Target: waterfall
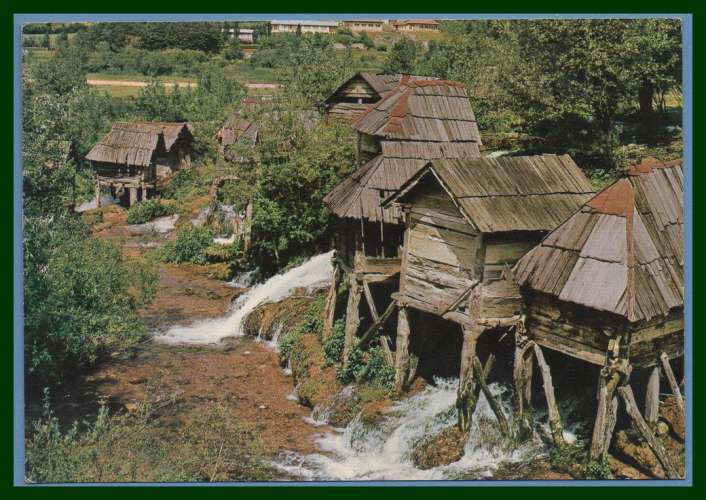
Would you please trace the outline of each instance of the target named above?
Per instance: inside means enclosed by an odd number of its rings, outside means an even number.
[[[528,442],[518,445],[501,436],[493,413],[485,397],[481,393],[474,416],[470,436],[461,459],[454,463],[425,470],[417,469],[410,456],[420,441],[456,424],[457,414],[455,406],[458,379],[437,379],[435,386],[429,386],[420,393],[395,403],[382,422],[371,425],[364,423],[360,414],[342,430],[327,433],[318,443],[322,453],[303,456],[292,453],[283,453],[273,465],[289,475],[304,480],[397,480],[480,479],[490,476],[500,464],[527,461],[544,452],[544,446],[538,434]],[[511,415],[511,405],[505,389],[498,384],[490,384],[491,391],[503,401],[503,407],[507,415]]]
[[[173,327],[165,332],[153,335],[156,341],[172,344],[213,344],[218,343],[224,338],[242,335],[241,327],[243,321],[251,311],[261,304],[269,302],[274,302],[289,296],[297,288],[304,288],[312,290],[326,286],[330,283],[332,275],[332,267],[331,263],[332,251],[313,257],[299,266],[288,271],[274,276],[263,283],[256,285],[236,300],[230,313],[224,317],[196,322],[190,325]]]

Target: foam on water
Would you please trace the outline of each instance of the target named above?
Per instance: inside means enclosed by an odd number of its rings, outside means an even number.
[[[301,265],[284,273],[273,276],[265,282],[255,286],[236,300],[230,313],[222,318],[202,321],[185,326],[176,326],[163,333],[155,334],[154,340],[171,344],[212,344],[219,343],[223,338],[243,335],[241,328],[243,321],[254,308],[261,304],[280,300],[290,295],[295,288],[303,288],[313,290],[330,284],[333,272],[331,263],[332,251],[313,257]]]
[[[161,234],[165,234],[173,231],[179,218],[179,214],[172,214],[174,215],[159,217],[149,222],[141,224],[133,224],[128,226],[131,233],[138,234],[154,232]]]
[[[420,393],[394,404],[386,418],[376,425],[366,425],[359,414],[343,431],[326,433],[318,442],[321,453],[303,456],[292,453],[284,453],[274,465],[291,476],[311,480],[419,480],[489,477],[500,464],[524,461],[544,451],[539,436],[518,447],[504,439],[500,434],[492,411],[484,396],[480,396],[474,417],[469,440],[465,445],[463,457],[457,462],[427,470],[417,469],[412,460],[412,451],[421,440],[455,424],[457,417],[455,405],[457,380],[436,380],[436,386],[430,386]],[[506,415],[510,415],[511,409],[503,388],[497,384],[491,384],[491,391],[502,399]],[[322,425],[321,415],[309,417],[311,424]]]
[[[75,211],[80,213],[97,208],[95,198],[82,203],[74,209]],[[102,207],[119,203],[119,199],[113,197],[109,195],[101,195],[101,205]]]

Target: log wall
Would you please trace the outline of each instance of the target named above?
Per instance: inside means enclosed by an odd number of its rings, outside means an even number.
[[[412,202],[409,213],[405,243],[400,294],[408,304],[423,311],[441,316],[471,285],[478,271],[477,260],[480,242],[479,236],[465,220],[451,200],[439,187],[430,184],[424,187]]]

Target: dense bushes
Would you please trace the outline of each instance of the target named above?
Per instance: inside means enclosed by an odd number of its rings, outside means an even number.
[[[178,264],[183,263],[205,264],[209,261],[206,252],[209,247],[213,244],[213,233],[208,227],[196,227],[189,225],[185,225],[178,229],[175,239],[168,241],[162,249],[164,261],[170,262]]]
[[[33,422],[25,442],[26,464],[26,481],[31,482],[145,482],[244,481],[267,480],[271,474],[263,458],[258,435],[242,425],[222,406],[213,403],[206,411],[186,411],[183,425],[166,425],[156,412],[153,397],[148,397],[133,414],[109,415],[106,408],[102,406],[95,421],[82,430],[76,424],[67,431],[62,431],[58,421],[45,402],[45,415],[43,419]]]
[[[60,382],[70,375],[93,364],[100,358],[109,354],[128,352],[146,331],[136,315],[136,309],[155,295],[156,271],[146,262],[133,260],[129,263],[123,261],[119,250],[108,243],[90,236],[85,226],[74,216],[57,214],[51,217],[34,217],[25,219],[24,241],[25,367],[30,383]]]
[[[150,221],[162,216],[171,215],[175,213],[176,207],[172,205],[167,205],[156,199],[152,199],[140,202],[139,202],[132,206],[128,211],[128,215],[127,220],[128,224],[142,224]]]
[[[328,363],[332,365],[338,363],[341,359],[344,347],[345,337],[345,318],[339,318],[334,324],[328,337],[325,341],[323,347],[325,356]]]

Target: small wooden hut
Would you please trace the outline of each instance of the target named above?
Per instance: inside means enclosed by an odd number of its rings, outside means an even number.
[[[369,105],[377,102],[395,88],[403,77],[412,80],[431,80],[435,78],[415,75],[386,74],[367,72],[358,72],[340,85],[328,96],[324,102],[328,116],[334,118],[340,118],[348,121],[352,121],[363,113]]]
[[[191,143],[193,139],[191,124],[185,123],[140,122],[116,122],[106,136],[85,156],[91,163],[95,172],[95,183],[96,201],[100,207],[100,195],[103,188],[110,188],[112,196],[120,198],[130,205],[147,198],[149,191],[154,189],[157,178],[166,176],[181,168],[190,166]]]
[[[500,328],[522,328],[522,304],[519,291],[513,281],[510,267],[545,235],[578,209],[593,194],[588,180],[569,156],[541,155],[535,156],[490,158],[483,157],[458,160],[439,159],[430,162],[402,185],[396,193],[385,201],[385,206],[396,205],[404,212],[406,222],[399,291],[395,298],[399,308],[396,344],[396,388],[401,391],[413,380],[419,354],[409,353],[410,339],[414,334],[410,308],[460,324],[463,336],[459,392],[459,423],[463,430],[468,430],[476,398],[472,397],[471,385],[476,342],[484,331]]]
[[[627,175],[593,197],[538,245],[519,260],[514,270],[526,303],[526,341],[602,367],[598,389],[598,409],[591,451],[594,459],[608,451],[617,404],[616,389],[623,397],[633,418],[643,419],[635,407],[628,379],[632,368],[645,368],[651,370],[646,394],[645,421],[655,422],[658,414],[659,392],[659,371],[661,366],[679,402],[681,397],[668,360],[683,356],[684,252],[683,227],[683,177],[681,161],[663,162],[649,160],[628,170]],[[666,472],[670,476],[670,464],[663,463]],[[651,436],[645,435],[650,444],[656,442]],[[655,450],[661,462],[663,454]]]
[[[479,156],[480,136],[472,109],[462,84],[456,82],[403,78],[398,85],[379,102],[372,106],[351,125],[358,131],[358,156],[361,167],[329,193],[325,199],[338,220],[336,235],[336,267],[324,331],[330,331],[335,307],[335,291],[342,271],[346,273],[349,281],[349,299],[346,318],[346,344],[344,360],[359,328],[359,308],[361,296],[365,295],[371,318],[375,324],[389,316],[390,295],[378,301],[386,313],[380,314],[369,285],[373,283],[385,284],[393,290],[397,288],[396,280],[400,269],[400,250],[403,240],[404,226],[401,212],[395,207],[380,207],[381,201],[394,192],[432,158],[465,158]]]
[[[227,147],[233,145],[240,145],[246,147],[254,148],[257,143],[259,130],[259,126],[254,122],[243,118],[237,115],[232,115],[216,133],[216,139],[219,145],[219,155],[228,161],[235,163],[242,163],[247,159],[237,151]]]

